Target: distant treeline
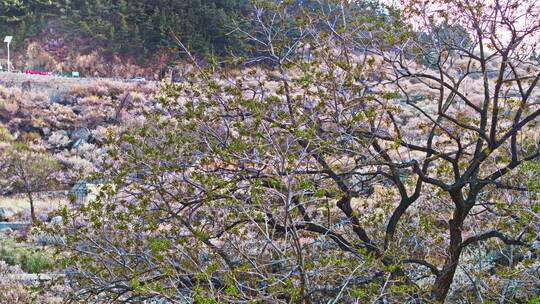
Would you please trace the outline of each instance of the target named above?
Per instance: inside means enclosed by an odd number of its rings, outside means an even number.
[[[143,56],[164,49],[170,50],[177,48],[172,33],[178,36],[184,44],[197,53],[203,55],[212,53],[219,55],[225,53],[228,48],[237,47],[237,40],[226,34],[233,20],[239,20],[249,12],[248,0],[53,0],[25,0],[21,1],[3,0],[0,4],[0,27],[3,33],[16,35],[18,42],[38,37],[47,25],[54,26],[56,31],[75,37],[80,37],[89,42],[88,48],[99,47],[110,53]]]
[[[35,40],[47,29],[66,37],[79,38],[78,50],[84,52],[99,49],[106,54],[116,54],[144,59],[160,51],[164,51],[169,54],[182,51],[175,40],[175,36],[196,55],[203,57],[210,54],[220,56],[231,53],[240,54],[250,49],[248,39],[231,34],[235,26],[241,24],[244,29],[249,29],[256,21],[253,16],[255,2],[261,7],[286,5],[287,9],[298,12],[312,12],[316,14],[317,9],[330,10],[340,14],[348,10],[358,10],[368,12],[367,16],[373,17],[373,13],[380,14],[377,3],[369,0],[352,0],[347,2],[345,10],[337,1],[294,0],[70,0],[0,0],[0,34],[16,34],[15,42],[19,44],[23,41]],[[294,29],[294,19],[277,21],[289,23]],[[284,38],[288,39],[295,35],[294,31],[289,31]],[[267,19],[272,20],[271,12]]]

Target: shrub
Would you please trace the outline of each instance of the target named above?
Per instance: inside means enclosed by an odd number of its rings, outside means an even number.
[[[53,266],[54,266],[52,254],[48,252],[39,252],[26,249],[21,254],[21,266],[24,271],[31,273],[41,273],[46,272],[52,270]]]
[[[52,253],[48,250],[41,250],[21,246],[16,244],[14,240],[8,239],[9,240],[0,241],[0,260],[3,261],[12,266],[18,265],[23,270],[28,273],[33,273],[37,274],[46,272],[52,270],[54,265],[54,259]]]

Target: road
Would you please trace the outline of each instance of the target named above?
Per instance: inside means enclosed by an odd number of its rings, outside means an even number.
[[[29,84],[32,91],[39,91],[49,93],[56,91],[66,91],[75,86],[88,85],[97,81],[104,81],[122,83],[136,83],[132,81],[125,79],[101,78],[74,78],[54,76],[31,75],[22,73],[16,73],[0,72],[0,85],[7,87],[17,87],[22,88],[24,82]],[[150,85],[158,85],[158,82],[151,81],[147,81],[143,84]]]

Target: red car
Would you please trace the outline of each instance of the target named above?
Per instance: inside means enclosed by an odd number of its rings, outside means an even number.
[[[26,69],[25,74],[35,75],[50,76],[54,74],[51,72],[45,72],[29,70],[27,70]]]

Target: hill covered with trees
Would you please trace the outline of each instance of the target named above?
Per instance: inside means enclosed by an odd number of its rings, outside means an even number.
[[[54,32],[68,38],[82,38],[87,44],[87,50],[101,48],[110,54],[136,55],[144,59],[148,54],[165,50],[170,51],[176,47],[172,34],[176,35],[197,54],[223,54],[227,48],[233,47],[239,42],[227,35],[227,24],[246,13],[247,1],[241,0],[210,0],[206,1],[196,0],[177,1],[171,0],[143,0],[139,1],[115,0],[62,0],[58,1],[40,0],[30,0],[28,1],[4,1],[0,9],[0,27],[8,34],[16,35],[18,42],[35,40],[45,29],[52,28]]]

